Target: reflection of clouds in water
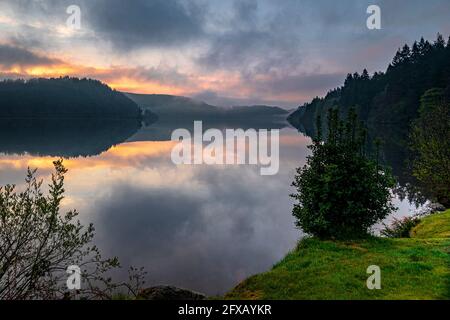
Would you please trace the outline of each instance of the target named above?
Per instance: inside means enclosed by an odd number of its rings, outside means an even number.
[[[157,161],[161,161],[170,159],[170,152],[175,142],[169,141],[149,141],[145,142],[141,142],[125,143],[112,147],[98,156],[78,157],[65,158],[64,164],[72,170],[80,169],[111,168],[119,168],[138,166],[145,163],[150,159]],[[53,168],[52,162],[58,159],[58,156],[36,156],[27,154],[19,155],[6,155],[0,153],[0,170],[11,169],[21,169],[25,170],[28,167],[49,170]]]
[[[310,139],[299,134],[294,129],[283,129],[280,133],[280,172],[273,176],[260,176],[258,166],[194,165],[174,165],[170,159],[170,152],[174,143],[169,141],[127,143],[116,146],[96,157],[66,159],[65,163],[69,170],[66,181],[67,198],[63,204],[64,208],[77,208],[84,222],[93,221],[98,234],[94,240],[107,256],[118,256],[123,265],[144,266],[149,272],[149,284],[166,283],[182,286],[211,294],[222,293],[249,275],[266,270],[293,248],[301,233],[295,229],[291,213],[293,200],[288,197],[293,191],[291,185],[296,167],[304,164]],[[0,174],[1,184],[12,183],[23,185],[26,167],[39,167],[40,176],[48,180],[52,167],[53,157],[0,155]],[[402,201],[399,214],[403,214],[412,207]]]
[[[396,219],[401,219],[408,216],[414,216],[422,210],[423,206],[418,204],[410,203],[407,199],[403,200],[400,200],[399,196],[395,195],[392,201],[393,205],[396,207],[396,211],[394,212],[381,222],[377,223],[372,227],[372,231],[377,235],[379,235],[381,230],[385,229],[384,225],[390,225]]]
[[[199,169],[195,178],[197,184],[204,187],[199,193],[189,187],[189,182],[171,187],[155,187],[145,188],[121,184],[114,187],[110,195],[98,200],[94,209],[94,221],[98,231],[97,242],[110,254],[118,255],[126,263],[146,266],[150,272],[150,278],[153,283],[168,283],[183,286],[212,294],[223,292],[248,275],[265,270],[292,248],[300,235],[294,228],[290,212],[289,185],[275,179],[264,181],[254,168],[223,169],[204,167]],[[266,189],[264,183],[271,184]]]

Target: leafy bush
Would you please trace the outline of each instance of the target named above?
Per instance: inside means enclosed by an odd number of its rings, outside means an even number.
[[[367,235],[371,226],[386,217],[394,208],[391,203],[391,194],[390,190],[394,185],[394,181],[389,172],[367,156],[364,148],[366,136],[364,127],[358,122],[355,112],[351,109],[345,122],[339,119],[338,110],[330,110],[328,117],[328,130],[326,138],[322,141],[321,129],[311,145],[312,155],[308,157],[306,165],[302,168],[297,168],[297,174],[293,183],[298,192],[291,196],[298,201],[294,206],[293,211],[297,226],[307,233],[322,238],[354,238],[363,237]],[[318,128],[322,128],[319,117],[318,122]]]
[[[75,210],[64,214],[60,213],[60,204],[64,197],[64,177],[67,170],[60,160],[54,162],[55,168],[47,196],[41,191],[42,181],[38,181],[35,176],[36,170],[28,170],[25,190],[19,193],[15,191],[15,186],[11,185],[0,187],[0,300],[7,299],[71,299],[76,298],[91,299],[111,299],[119,290],[126,289],[128,295],[136,295],[143,283],[142,279],[145,273],[142,269],[130,268],[130,278],[128,283],[114,283],[108,275],[108,271],[121,266],[117,258],[103,259],[97,247],[91,244],[94,234],[94,228],[92,224],[85,228],[76,218],[78,214]],[[66,283],[68,275],[66,271],[68,267],[76,264],[81,270],[82,287],[78,290],[68,291]]]
[[[401,219],[394,218],[392,223],[388,226],[389,225],[383,224],[385,228],[381,230],[381,234],[387,237],[392,238],[409,238],[411,230],[421,222],[421,219],[417,217],[405,217]]]

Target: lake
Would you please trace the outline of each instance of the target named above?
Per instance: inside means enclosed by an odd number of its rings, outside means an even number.
[[[174,165],[169,155],[176,142],[170,141],[170,134],[179,124],[156,124],[142,129],[134,123],[127,123],[86,121],[77,124],[70,120],[44,123],[33,121],[18,123],[10,121],[2,124],[0,139],[0,185],[13,184],[22,187],[27,167],[39,168],[39,176],[48,180],[52,171],[52,161],[61,156],[65,158],[64,164],[69,170],[66,179],[66,197],[63,204],[65,210],[76,208],[83,223],[94,223],[96,230],[95,242],[105,256],[118,256],[125,270],[117,275],[124,278],[128,265],[143,266],[148,272],[147,286],[162,284],[175,285],[212,295],[223,294],[248,276],[267,270],[293,248],[303,233],[295,228],[291,211],[293,203],[289,196],[293,191],[291,184],[297,167],[305,164],[310,138],[286,124],[280,125],[280,171],[274,176],[262,176],[257,165]],[[406,200],[396,198],[395,203],[399,208],[395,216],[411,215],[417,208]]]

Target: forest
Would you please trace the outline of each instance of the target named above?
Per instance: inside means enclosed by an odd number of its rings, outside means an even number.
[[[375,72],[372,76],[365,68],[362,73],[348,73],[343,86],[331,90],[323,97],[316,97],[312,101],[301,106],[287,118],[290,123],[309,136],[315,137],[317,130],[316,120],[319,115],[321,119],[326,119],[329,109],[337,109],[342,116],[346,116],[350,110],[355,110],[360,120],[365,123],[368,130],[367,150],[374,149],[373,142],[378,140],[382,143],[380,160],[391,167],[400,187],[397,191],[402,198],[407,197],[411,200],[423,202],[428,195],[421,196],[424,192],[423,187],[419,194],[416,189],[418,183],[411,173],[413,160],[416,156],[416,151],[411,148],[411,130],[415,121],[419,118],[421,107],[427,108],[430,97],[438,96],[441,101],[450,101],[450,39],[446,42],[440,33],[434,42],[430,42],[422,38],[411,45],[406,44],[397,51],[392,61],[385,72]],[[427,123],[428,127],[439,124]]]
[[[141,110],[137,104],[120,92],[114,90],[97,80],[68,77],[46,79],[42,78],[9,80],[0,81],[0,118],[34,118],[74,118],[83,119],[87,118],[136,119],[141,118]]]
[[[329,108],[338,108],[341,114],[347,114],[350,108],[354,107],[360,119],[366,122],[369,127],[389,124],[398,126],[399,130],[408,128],[411,120],[417,118],[420,104],[420,98],[427,90],[435,88],[443,89],[446,96],[450,97],[450,37],[447,43],[439,33],[436,40],[432,43],[423,38],[413,43],[411,47],[407,44],[398,50],[385,72],[376,72],[371,76],[365,68],[360,75],[358,72],[348,74],[343,86],[330,90],[323,99],[318,97],[300,107],[289,117],[289,121],[296,126],[301,124],[306,125],[314,124],[318,115],[325,118]]]

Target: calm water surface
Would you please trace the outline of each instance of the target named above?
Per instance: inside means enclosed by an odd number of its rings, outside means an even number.
[[[304,164],[310,140],[292,128],[283,128],[280,133],[280,172],[274,176],[260,176],[258,167],[245,165],[235,166],[185,165],[175,166],[169,156],[174,143],[168,140],[167,134],[157,135],[158,128],[151,128],[151,133],[139,132],[124,142],[91,156],[69,157],[64,161],[67,168],[65,209],[77,208],[84,223],[93,222],[96,228],[95,242],[106,256],[118,256],[123,266],[144,266],[149,273],[147,285],[172,284],[210,294],[224,293],[246,277],[268,269],[294,247],[303,234],[295,228],[291,211],[293,202],[288,195],[293,192],[291,185],[296,167]],[[27,166],[39,168],[39,176],[48,178],[52,170],[52,161],[57,158],[58,151],[53,150],[51,156],[28,153],[24,150],[0,150],[0,185],[12,183],[22,187]],[[416,208],[406,201],[394,200],[399,209],[396,215],[410,215]],[[90,148],[96,141],[88,141]]]

